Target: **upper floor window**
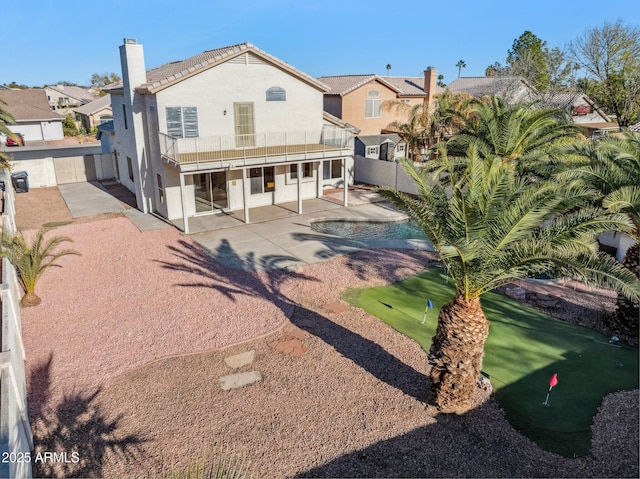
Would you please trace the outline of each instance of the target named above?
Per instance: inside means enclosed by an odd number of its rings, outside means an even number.
[[[279,87],[272,87],[266,90],[266,101],[286,101],[286,92],[283,88]]]
[[[167,134],[172,137],[177,138],[186,138],[197,137],[199,136],[198,129],[197,107],[166,107]]]
[[[369,98],[365,100],[365,118],[379,118],[381,115],[381,99],[379,99],[379,90],[371,90],[367,93]]]

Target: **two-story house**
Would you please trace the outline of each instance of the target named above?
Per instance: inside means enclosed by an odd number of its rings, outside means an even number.
[[[420,104],[427,103],[431,105],[436,95],[445,91],[437,83],[437,70],[429,66],[422,77],[399,77],[371,75],[355,75],[325,76],[317,78],[323,83],[329,86],[330,90],[324,95],[324,110],[361,130],[359,135],[379,135],[394,121],[402,123],[408,119],[407,111],[395,108],[384,108],[385,103],[401,102],[410,107]]]
[[[120,49],[122,69],[122,86],[110,89],[115,134],[113,144],[118,180],[136,194],[138,208],[144,212],[152,211],[169,220],[179,220],[185,232],[189,233],[189,217],[229,210],[243,210],[245,223],[250,221],[250,208],[297,201],[297,212],[302,213],[302,199],[322,197],[324,187],[344,187],[344,204],[353,168],[353,134],[341,121],[323,112],[323,93],[329,89],[326,85],[248,43],[205,51],[188,59],[170,63],[146,71],[143,48],[135,39],[126,39]]]

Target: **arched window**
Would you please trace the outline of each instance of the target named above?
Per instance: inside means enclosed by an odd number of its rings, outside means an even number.
[[[286,101],[286,92],[283,88],[279,87],[272,87],[266,90],[266,101]]]

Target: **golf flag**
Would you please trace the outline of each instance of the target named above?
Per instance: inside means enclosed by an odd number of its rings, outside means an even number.
[[[424,316],[423,314],[423,319],[421,324],[423,324],[425,323],[428,310],[433,308],[433,304],[431,300],[432,299],[428,299],[425,309]]]
[[[554,373],[551,377],[549,381],[549,389],[547,393],[545,401],[541,404],[544,406],[548,406],[549,393],[550,393],[553,387],[555,387],[558,383],[557,373]]]

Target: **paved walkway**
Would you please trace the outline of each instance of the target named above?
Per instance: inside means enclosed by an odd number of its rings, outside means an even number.
[[[402,220],[405,216],[371,190],[355,190],[349,192],[349,207],[341,206],[343,192],[339,191],[320,199],[304,200],[302,214],[297,213],[297,203],[269,206],[250,209],[251,224],[245,224],[240,212],[202,216],[190,219],[193,234],[189,236],[201,245],[220,263],[230,268],[254,271],[265,270],[281,270],[298,271],[306,265],[330,259],[336,256],[373,248],[407,248],[431,250],[431,246],[427,241],[413,240],[394,240],[357,241],[314,231],[311,226],[315,221],[342,219],[365,220]],[[145,214],[134,208],[128,208],[97,183],[77,183],[58,186],[73,218],[113,212],[120,212],[130,219],[141,231],[146,231],[170,227],[170,224],[153,215]]]

